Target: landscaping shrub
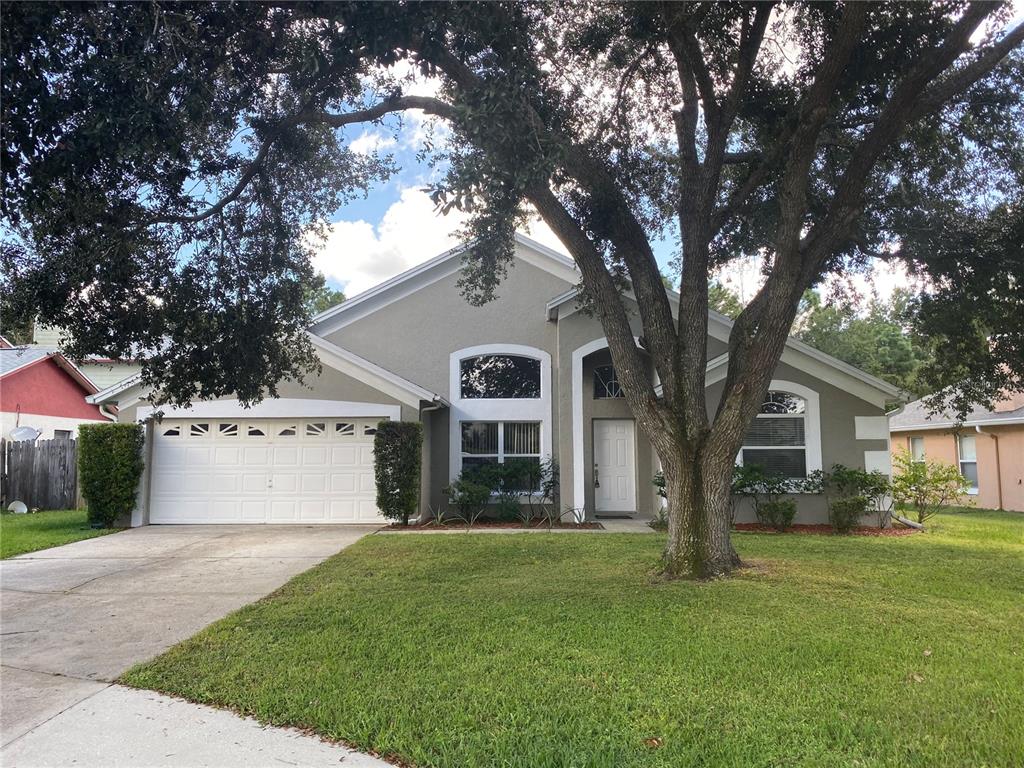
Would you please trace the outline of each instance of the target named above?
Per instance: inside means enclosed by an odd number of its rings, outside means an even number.
[[[778,498],[764,501],[757,505],[756,512],[759,522],[774,528],[779,532],[783,532],[790,528],[796,515],[796,500],[787,498]]]
[[[374,442],[374,453],[377,496],[377,507],[385,517],[408,524],[409,517],[417,512],[420,497],[422,444],[423,440],[422,425],[416,422],[383,421],[378,424]]]
[[[892,483],[892,493],[895,503],[910,508],[916,516],[918,523],[923,524],[944,507],[955,502],[967,493],[970,486],[957,467],[937,461],[913,461],[909,453],[904,451],[895,456],[895,472]]]
[[[869,501],[865,496],[857,495],[838,498],[829,502],[829,520],[836,532],[844,534],[853,530],[858,524],[861,517],[867,512]]]
[[[112,527],[118,519],[130,515],[135,505],[137,487],[144,467],[142,452],[144,441],[143,427],[139,424],[99,423],[80,425],[78,441],[78,470],[81,489],[87,505],[89,523],[98,527]]]
[[[449,502],[458,512],[458,517],[471,526],[481,517],[491,499],[491,484],[475,469],[461,471],[458,478],[447,486],[444,491],[448,496]]]

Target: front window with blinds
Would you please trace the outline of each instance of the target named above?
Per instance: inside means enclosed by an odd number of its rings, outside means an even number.
[[[758,415],[746,435],[739,459],[744,466],[760,466],[766,473],[791,478],[803,478],[807,476],[806,415],[806,403],[803,398],[786,392],[773,391],[768,393]]]
[[[491,464],[500,464],[516,460],[539,464],[541,456],[540,422],[502,421],[468,421],[461,423],[461,449],[463,469]]]
[[[976,439],[974,435],[961,435],[957,437],[958,456],[960,472],[968,482],[970,493],[977,493],[979,486],[976,447]]]

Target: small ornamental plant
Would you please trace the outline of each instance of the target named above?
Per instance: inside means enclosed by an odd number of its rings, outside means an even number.
[[[142,425],[126,423],[81,424],[78,435],[78,471],[82,494],[86,502],[89,522],[95,527],[111,528],[119,520],[129,517],[135,506],[137,490],[144,466],[142,455],[144,436]]]
[[[916,517],[916,522],[922,525],[944,507],[960,500],[969,491],[969,483],[956,466],[936,461],[914,461],[906,450],[897,454],[894,459],[894,476],[892,482],[892,495],[896,504],[913,512]]]

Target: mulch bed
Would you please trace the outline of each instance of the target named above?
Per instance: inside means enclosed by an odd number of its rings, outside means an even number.
[[[888,537],[909,535],[920,532],[915,529],[907,528],[892,528],[880,529],[876,527],[861,526],[851,530],[850,535],[873,536],[884,536]],[[784,533],[827,535],[836,535],[832,526],[825,524],[793,524]],[[749,531],[767,533],[779,533],[775,528],[757,523],[741,523],[733,525],[736,531]]]
[[[472,529],[546,529],[550,526],[542,521],[533,521],[528,527],[517,521],[480,520],[474,523]],[[452,521],[438,526],[434,521],[423,523],[411,523],[406,527],[397,522],[389,525],[388,529],[406,530],[445,529],[464,530],[469,527],[464,522]],[[604,529],[600,522],[585,522],[581,524],[561,522],[549,527],[560,529],[593,530]]]

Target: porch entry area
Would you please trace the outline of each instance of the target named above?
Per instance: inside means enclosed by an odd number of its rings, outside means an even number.
[[[593,475],[595,514],[600,515],[635,514],[637,510],[635,425],[633,419],[593,419]]]

